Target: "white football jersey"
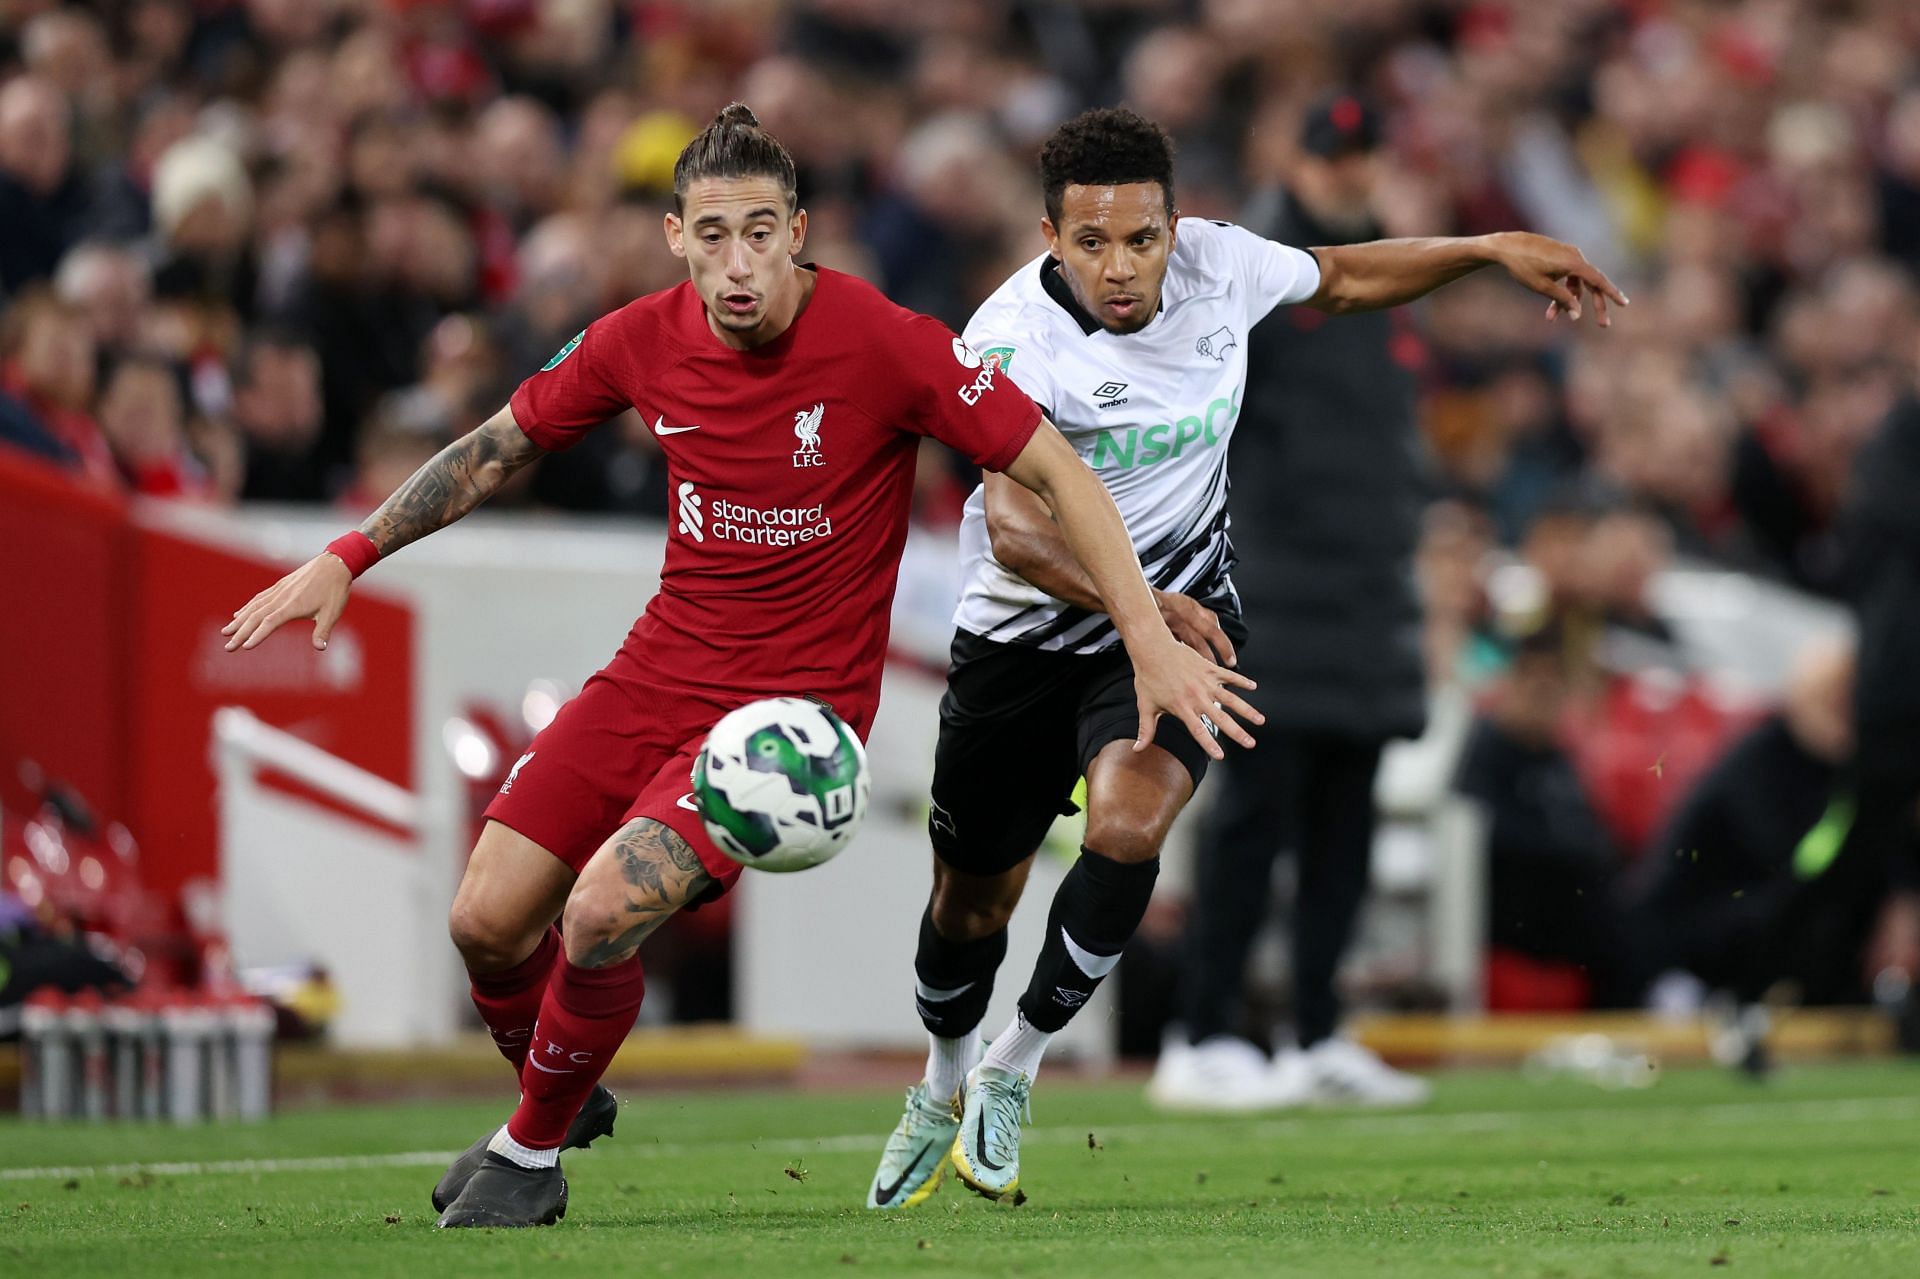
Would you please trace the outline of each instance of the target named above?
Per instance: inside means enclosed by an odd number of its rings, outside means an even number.
[[[1076,304],[1048,254],[1022,268],[984,303],[966,327],[965,340],[982,358],[997,365],[1036,401],[1110,490],[1127,525],[1147,578],[1155,587],[1239,606],[1228,574],[1235,559],[1227,532],[1227,451],[1245,387],[1247,331],[1278,305],[1304,300],[1319,288],[1319,266],[1312,254],[1255,235],[1238,226],[1191,217],[1179,220],[1158,314],[1143,328],[1126,336],[1110,333]],[[993,559],[982,490],[976,489],[966,504],[960,540],[964,585],[954,621],[960,628],[994,640],[1056,650],[1094,653],[1119,642],[1109,617],[1065,604],[1031,585]]]

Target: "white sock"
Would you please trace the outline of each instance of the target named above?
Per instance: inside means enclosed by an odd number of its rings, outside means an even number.
[[[992,1041],[981,1064],[987,1065],[1025,1075],[1031,1080],[1036,1076],[1046,1046],[1053,1036],[1053,1032],[1042,1031],[1030,1025],[1022,1013],[1017,1012],[1014,1020],[1003,1034]]]
[[[526,1147],[511,1137],[504,1124],[488,1142],[488,1150],[500,1155],[525,1168],[543,1168],[556,1166],[559,1152],[557,1148],[543,1150]]]
[[[967,1073],[981,1060],[982,1046],[977,1030],[961,1037],[949,1038],[929,1034],[929,1051],[925,1075],[930,1097],[943,1102],[951,1098],[963,1088]]]

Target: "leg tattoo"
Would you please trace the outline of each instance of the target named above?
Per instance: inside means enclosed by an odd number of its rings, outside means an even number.
[[[663,922],[705,890],[713,882],[694,851],[682,837],[660,821],[638,817],[620,830],[612,849],[625,889],[617,930],[596,943],[587,951],[582,967],[605,967],[626,958]]]

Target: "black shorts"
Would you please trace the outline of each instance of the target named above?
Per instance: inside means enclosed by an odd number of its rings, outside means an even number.
[[[992,641],[961,630],[953,640],[947,690],[942,700],[928,830],[936,855],[964,874],[995,875],[1012,868],[1036,850],[1056,817],[1078,811],[1070,795],[1098,752],[1113,741],[1133,741],[1139,724],[1131,661],[1120,646],[1095,654],[1076,654]],[[1182,722],[1163,715],[1153,741],[1180,761],[1198,787],[1210,759]],[[1238,614],[1218,609],[1219,623],[1237,649],[1244,648],[1247,632]]]

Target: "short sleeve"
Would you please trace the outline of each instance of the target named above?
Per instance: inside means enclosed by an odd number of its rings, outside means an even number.
[[[1320,286],[1319,262],[1311,252],[1259,236],[1237,225],[1203,221],[1201,232],[1224,257],[1228,273],[1249,283],[1249,322],[1257,322],[1278,306],[1301,302],[1313,296]],[[1190,233],[1185,219],[1180,228],[1182,235]]]
[[[1042,418],[1042,410],[1005,370],[1002,360],[976,351],[936,319],[915,314],[902,325],[891,347],[892,376],[902,379],[897,424],[913,433],[932,436],[962,453],[984,469],[998,471],[1010,464],[1027,444]]]
[[[1018,324],[1018,309],[989,302],[978,311],[966,327],[964,341],[982,360],[1007,375],[1046,413],[1054,413],[1058,398],[1049,352],[1039,349],[1044,339]]]
[[[588,432],[632,406],[632,396],[627,384],[634,343],[622,310],[596,320],[559,349],[544,366],[521,383],[509,401],[515,421],[526,436],[543,450],[560,451],[576,445]]]

